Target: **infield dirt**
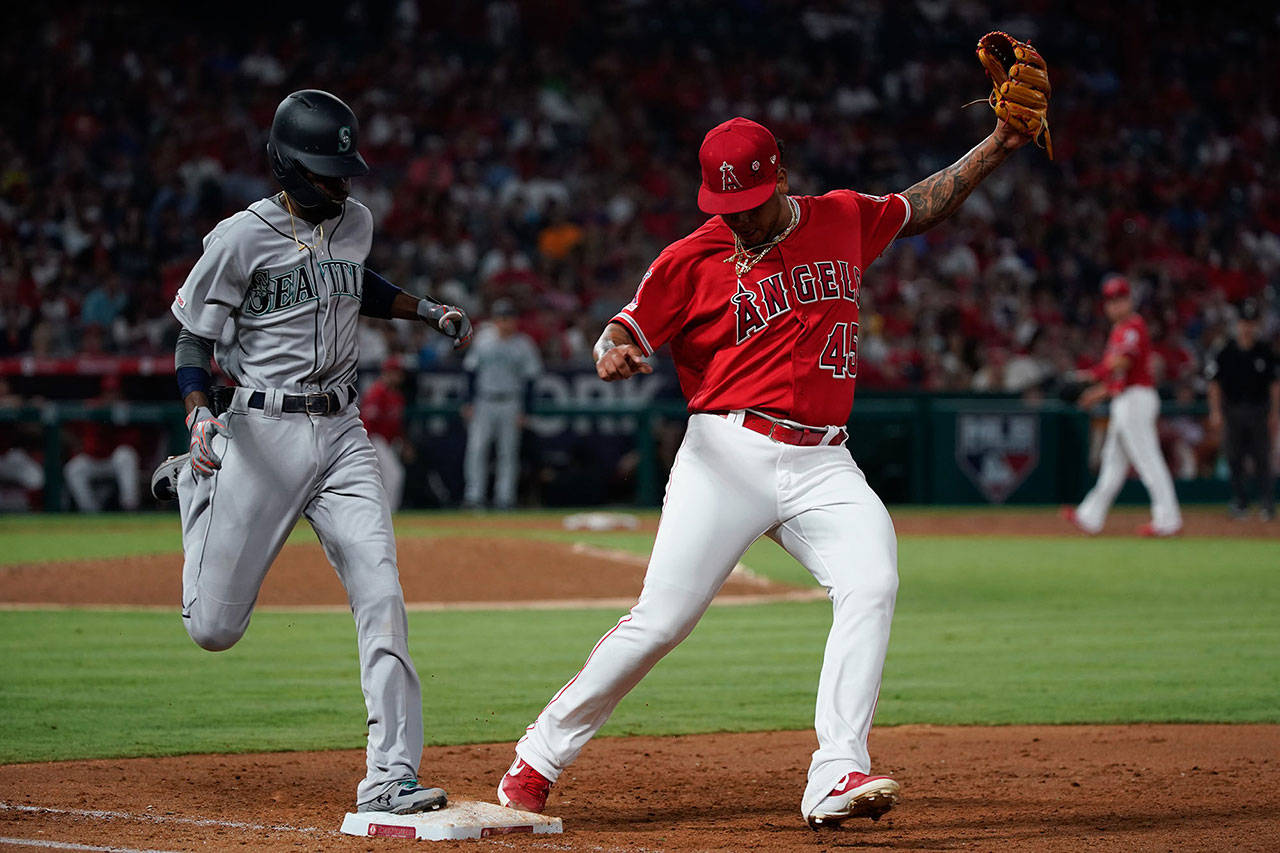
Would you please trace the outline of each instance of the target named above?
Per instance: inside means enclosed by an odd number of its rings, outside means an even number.
[[[809,731],[594,740],[554,789],[548,812],[564,818],[565,835],[552,837],[505,836],[474,842],[438,843],[446,848],[589,851],[660,850],[937,850],[1280,851],[1280,725],[1134,725],[1122,726],[877,728],[871,743],[876,772],[891,774],[903,784],[903,803],[878,823],[855,821],[838,830],[809,831],[797,810],[814,736]],[[193,756],[0,765],[0,839],[37,841],[46,848],[69,844],[169,850],[403,850],[411,842],[343,837],[336,831],[364,768],[362,750],[336,752]],[[456,602],[627,597],[639,591],[644,558],[586,550],[565,543],[472,536],[450,538],[418,535],[400,540],[402,575],[407,600]],[[0,602],[173,605],[179,596],[178,557],[162,556],[10,568],[0,573]],[[493,800],[495,785],[513,756],[511,744],[427,748],[421,774],[459,798]],[[268,575],[263,604],[342,604],[346,598],[316,545],[290,545]],[[1047,513],[908,513],[896,517],[899,533],[1064,535],[1063,525]],[[1190,513],[1188,534],[1276,537],[1276,525],[1232,524],[1216,513]],[[788,595],[793,588],[740,576],[727,584],[723,595]],[[1113,517],[1108,531],[1121,535],[1143,518],[1129,510]],[[461,524],[481,529],[512,526],[509,520],[478,518]],[[515,527],[558,527],[558,519],[524,520]]]
[[[407,602],[457,603],[466,602],[531,602],[633,599],[640,593],[646,562],[643,556],[561,542],[476,536],[403,538],[398,541],[400,578]],[[181,597],[181,555],[147,555],[7,567],[0,570],[0,602],[35,604],[176,606]],[[259,599],[259,606],[346,606],[346,594],[318,544],[287,544],[267,574]],[[720,594],[726,596],[786,595],[795,589],[741,572],[731,575]]]
[[[554,788],[548,812],[564,819],[565,834],[552,837],[505,836],[472,842],[437,843],[351,838],[336,833],[364,766],[362,751],[88,761],[0,766],[0,837],[144,849],[373,851],[419,849],[611,851],[708,850],[816,851],[843,848],[866,850],[1187,851],[1272,851],[1280,849],[1280,726],[1146,725],[1049,727],[900,727],[875,730],[871,745],[877,771],[892,774],[903,786],[903,802],[879,822],[856,821],[836,830],[810,831],[799,818],[798,802],[814,737],[811,731],[594,740]],[[489,800],[512,755],[510,744],[428,748],[422,776],[445,786],[454,797]],[[248,829],[190,821],[236,822],[263,827]],[[12,806],[43,807],[72,813],[18,811]]]

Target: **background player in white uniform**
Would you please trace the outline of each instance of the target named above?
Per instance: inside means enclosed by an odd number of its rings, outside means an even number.
[[[180,504],[184,551],[182,618],[193,641],[213,652],[231,647],[245,633],[263,578],[300,515],[307,517],[344,585],[357,627],[361,683],[368,711],[367,772],[357,791],[358,810],[405,813],[442,807],[445,791],[420,785],[416,779],[423,745],[421,689],[407,646],[407,623],[388,504],[373,449],[355,408],[358,315],[423,319],[464,346],[470,339],[470,322],[456,309],[412,297],[363,267],[373,236],[370,210],[348,197],[350,177],[369,171],[357,148],[357,118],[343,102],[326,92],[306,90],[290,94],[276,111],[267,148],[274,174],[285,191],[223,220],[204,240],[204,252],[175,298],[172,311],[182,325],[175,361],[191,434],[191,453],[166,461],[152,479],[158,498],[176,494]],[[211,409],[208,365],[211,351],[237,386],[221,415]]]
[[[1110,399],[1110,414],[1097,482],[1077,507],[1064,509],[1063,516],[1083,532],[1094,535],[1102,530],[1109,510],[1125,481],[1132,463],[1152,500],[1152,520],[1138,527],[1139,536],[1172,536],[1180,533],[1182,521],[1174,483],[1160,447],[1157,426],[1160,404],[1151,369],[1152,346],[1145,321],[1135,312],[1130,284],[1123,276],[1110,276],[1103,284],[1104,312],[1113,324],[1102,360],[1092,369],[1075,376],[1096,382],[1083,392],[1078,404],[1086,410],[1105,399]]]
[[[471,507],[483,507],[488,484],[490,451],[495,445],[497,458],[493,505],[498,510],[510,509],[515,504],[519,470],[520,440],[531,382],[542,372],[542,363],[536,344],[516,327],[518,315],[513,302],[499,298],[492,307],[493,323],[480,329],[464,360],[464,368],[472,373],[473,390],[470,405],[464,410],[468,415],[468,433],[464,464],[465,482],[464,505]]]
[[[140,507],[142,494],[140,483],[140,457],[137,449],[130,442],[128,434],[137,432],[131,428],[95,422],[85,422],[72,427],[80,444],[79,451],[67,461],[63,469],[66,486],[78,509],[83,512],[98,512],[103,509],[105,496],[98,487],[106,481],[113,485],[122,510],[133,511]],[[102,377],[101,393],[90,402],[95,406],[122,406],[124,399],[119,375],[107,374]]]

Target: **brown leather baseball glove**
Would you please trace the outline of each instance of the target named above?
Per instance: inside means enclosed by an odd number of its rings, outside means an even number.
[[[977,45],[977,55],[994,85],[988,100],[997,116],[1019,132],[1029,136],[1045,149],[1052,160],[1052,145],[1047,114],[1051,89],[1045,61],[1031,45],[1017,40],[1002,31],[995,31],[982,36]]]

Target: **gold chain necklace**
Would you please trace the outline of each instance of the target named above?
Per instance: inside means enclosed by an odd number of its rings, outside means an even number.
[[[787,200],[791,210],[791,220],[787,227],[774,238],[759,248],[750,250],[743,245],[737,233],[733,232],[735,250],[733,254],[723,260],[723,262],[734,262],[736,275],[740,277],[747,274],[765,255],[786,238],[798,225],[800,217],[799,204],[788,195]]]
[[[305,243],[298,239],[296,228],[294,211],[293,211],[290,198],[287,192],[281,192],[287,210],[290,216],[290,221],[293,238],[297,244],[299,251],[304,251],[309,248],[313,248],[323,242],[323,222],[319,226],[319,234],[316,243],[310,245]]]

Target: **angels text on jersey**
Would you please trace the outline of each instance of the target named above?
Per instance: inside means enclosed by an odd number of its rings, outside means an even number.
[[[792,310],[793,306],[831,300],[845,300],[857,307],[859,303],[862,273],[860,269],[843,260],[797,263],[788,274],[781,271],[748,285],[739,277],[736,292],[730,299],[734,306],[736,325],[736,344],[742,344],[755,334],[767,328],[770,322]]]

